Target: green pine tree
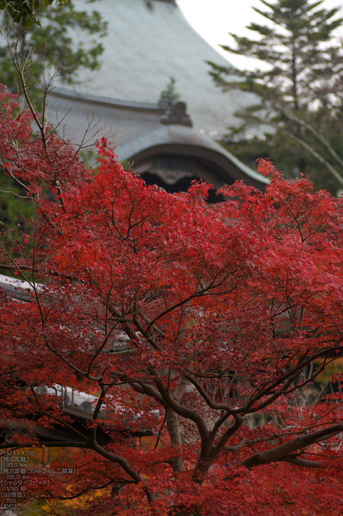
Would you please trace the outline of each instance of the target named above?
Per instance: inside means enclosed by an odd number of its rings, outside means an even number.
[[[159,101],[158,102],[159,107],[163,109],[167,109],[180,98],[180,94],[177,91],[175,87],[176,81],[172,76],[166,88],[166,89],[161,92]]]
[[[212,74],[216,82],[226,90],[239,90],[254,93],[259,102],[236,113],[243,123],[237,128],[229,128],[230,132],[224,143],[231,151],[235,150],[240,159],[250,153],[249,159],[267,154],[291,176],[302,172],[308,173],[319,187],[326,187],[333,191],[343,187],[343,154],[338,135],[342,134],[343,124],[343,54],[341,46],[334,39],[334,31],[343,24],[343,18],[337,18],[338,8],[327,10],[322,8],[322,1],[312,3],[308,0],[278,0],[274,3],[260,0],[267,10],[254,9],[268,21],[265,25],[254,23],[247,27],[258,37],[251,39],[232,34],[236,45],[222,47],[229,52],[257,59],[264,64],[263,68],[252,71],[239,71],[231,67],[225,68],[212,63]],[[265,130],[264,141],[256,137],[246,141],[246,134],[254,132],[262,124],[270,128]]]

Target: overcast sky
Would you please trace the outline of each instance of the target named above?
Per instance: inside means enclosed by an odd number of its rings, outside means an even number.
[[[269,10],[258,0],[177,0],[178,5],[189,22],[202,36],[206,40],[219,51],[218,44],[232,44],[233,40],[228,35],[229,32],[244,36],[252,37],[253,33],[245,28],[252,21],[263,24],[265,19],[254,11],[251,7],[258,7],[262,10]],[[222,54],[231,61],[231,63],[239,68],[252,68],[254,64],[253,60],[247,60],[247,58],[235,56],[226,52]],[[343,6],[343,0],[324,0],[323,7],[329,9],[334,7]],[[339,16],[343,17],[343,8]],[[341,29],[340,33],[343,38],[343,29]],[[269,0],[272,4],[274,0]]]

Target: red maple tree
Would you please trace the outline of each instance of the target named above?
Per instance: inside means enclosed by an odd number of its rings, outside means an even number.
[[[4,437],[0,449],[9,451],[46,446],[73,450],[68,463],[56,462],[50,466],[52,482],[42,482],[48,473],[32,466],[29,497],[64,501],[81,499],[77,514],[130,515],[333,515],[342,514],[342,434],[343,430],[340,361],[343,326],[342,202],[324,191],[316,192],[305,177],[291,185],[267,160],[260,163],[260,170],[272,180],[265,193],[239,183],[220,189],[227,201],[210,206],[205,201],[210,185],[195,182],[187,193],[169,194],[123,169],[105,138],[99,142],[96,173],[80,161],[73,147],[40,122],[38,135],[31,130],[32,114],[19,110],[16,100],[2,87],[0,115],[0,155],[3,170],[16,181],[36,208],[36,216],[14,234],[3,231],[1,242],[1,269],[12,270],[23,283],[8,282],[17,290],[1,294],[0,426]],[[320,377],[335,365],[332,390],[321,388]],[[74,401],[78,397],[86,401],[82,408]]]

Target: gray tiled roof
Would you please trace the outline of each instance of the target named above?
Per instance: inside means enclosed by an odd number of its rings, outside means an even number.
[[[184,154],[189,151],[192,156],[202,160],[213,161],[224,175],[217,184],[216,178],[209,180],[217,187],[226,182],[230,183],[237,179],[245,179],[248,184],[263,188],[268,181],[242,163],[214,141],[222,136],[229,125],[234,125],[235,119],[233,113],[243,104],[251,103],[252,97],[247,94],[226,94],[215,86],[209,74],[210,67],[205,61],[212,61],[224,66],[230,64],[193,30],[173,1],[158,0],[103,0],[95,5],[109,25],[108,35],[102,42],[105,48],[101,70],[93,72],[84,69],[79,75],[79,82],[73,86],[59,85],[49,96],[49,117],[51,124],[56,125],[55,112],[60,120],[72,108],[71,112],[63,122],[66,136],[76,143],[81,142],[87,123],[87,115],[91,119],[95,110],[93,125],[99,120],[97,138],[103,135],[112,135],[121,160],[138,161],[149,154],[146,149],[169,151]],[[187,112],[193,123],[193,128],[176,125],[164,125],[161,119],[163,112],[158,105],[161,92],[166,88],[172,76],[176,81],[176,88],[181,100],[187,103]],[[75,0],[76,7],[87,8],[83,1]],[[94,142],[95,136],[89,141]]]
[[[105,50],[102,59],[103,63],[100,71],[91,72],[86,69],[79,74],[79,84],[71,87],[76,93],[88,94],[120,100],[155,104],[173,76],[176,81],[176,90],[180,93],[181,99],[187,103],[188,111],[197,130],[203,129],[207,134],[216,130],[219,136],[224,132],[227,126],[233,123],[233,114],[241,103],[248,103],[248,95],[224,93],[215,86],[209,74],[210,66],[204,61],[213,61],[226,67],[229,63],[195,32],[188,23],[174,2],[137,0],[103,0],[95,5],[91,4],[89,9],[97,8],[108,23],[108,36],[102,40]],[[75,0],[76,7],[87,8],[82,0]]]
[[[142,153],[147,149],[163,147],[165,150],[169,146],[177,145],[180,152],[183,146],[187,146],[188,152],[188,156],[192,151],[195,157],[198,154],[200,149],[204,150],[207,156],[216,155],[216,159],[223,163],[228,162],[223,168],[229,174],[226,181],[229,185],[232,181],[245,178],[246,182],[254,186],[269,184],[269,180],[265,177],[249,168],[241,162],[234,156],[220,145],[205,134],[204,135],[190,128],[176,125],[167,126],[161,125],[154,130],[146,133],[139,137],[134,139],[119,147],[119,158],[122,160],[128,160],[133,157]],[[217,184],[212,180],[216,188],[220,188],[221,184]]]

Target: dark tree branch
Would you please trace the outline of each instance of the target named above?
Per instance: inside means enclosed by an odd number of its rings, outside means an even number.
[[[305,448],[315,443],[326,440],[343,431],[343,423],[324,429],[322,429],[316,432],[309,434],[297,437],[288,442],[269,450],[256,453],[244,460],[242,464],[249,469],[261,465],[279,461],[300,449]]]

